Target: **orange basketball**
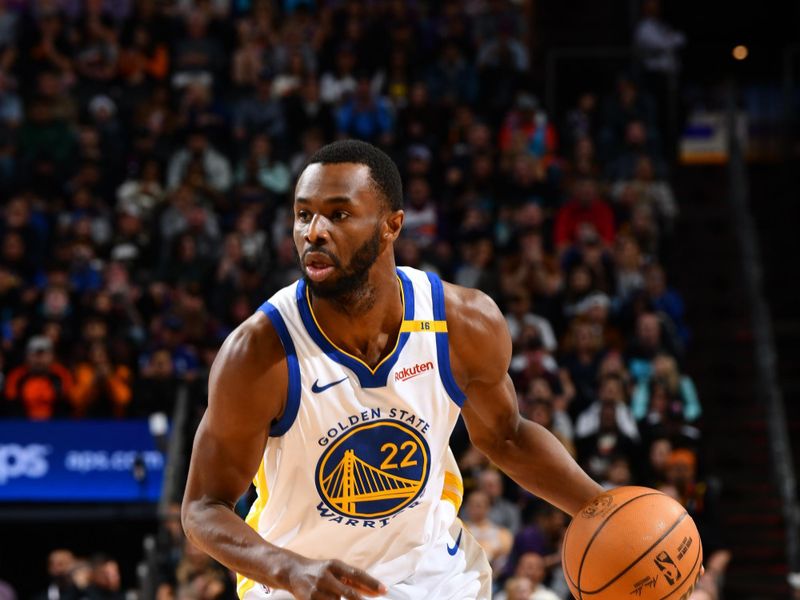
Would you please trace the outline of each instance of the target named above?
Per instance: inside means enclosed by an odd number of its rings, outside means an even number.
[[[573,595],[577,600],[618,600],[624,598],[647,600],[685,600],[690,596],[699,577],[703,558],[700,536],[693,520],[679,503],[662,493],[650,488],[629,486],[614,489],[598,496],[574,517],[565,535],[562,552],[564,574]]]

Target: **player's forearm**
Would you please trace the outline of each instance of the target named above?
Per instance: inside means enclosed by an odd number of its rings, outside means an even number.
[[[184,500],[182,519],[184,529],[189,540],[205,552],[227,567],[249,579],[277,588],[285,589],[290,563],[302,558],[294,554],[267,542],[225,504],[201,500]]]
[[[486,451],[490,459],[523,488],[551,503],[571,515],[575,514],[593,498],[603,491],[602,487],[594,481],[583,471],[558,440],[548,431],[539,425],[521,418],[515,433]]]

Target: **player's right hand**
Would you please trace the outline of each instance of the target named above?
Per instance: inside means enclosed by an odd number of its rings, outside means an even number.
[[[299,600],[339,600],[343,598],[350,600],[363,600],[365,596],[374,597],[386,594],[386,587],[381,583],[362,570],[348,565],[339,560],[332,560],[320,561],[304,559],[294,563],[287,574],[287,589]]]

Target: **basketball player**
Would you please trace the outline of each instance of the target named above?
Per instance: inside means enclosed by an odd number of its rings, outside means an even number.
[[[486,560],[455,517],[463,487],[447,444],[458,415],[462,414],[473,443],[521,486],[572,515],[601,491],[546,429],[519,417],[515,392],[508,373],[512,345],[504,318],[493,301],[481,292],[443,283],[436,275],[395,265],[393,246],[403,227],[401,178],[392,160],[374,146],[358,141],[340,141],[322,148],[310,160],[295,186],[293,234],[304,278],[277,293],[226,339],[210,372],[209,407],[196,434],[182,515],[188,539],[240,575],[238,593],[244,600],[388,598],[394,600],[483,600],[489,598]],[[244,523],[233,511],[233,506],[253,478],[259,495]]]

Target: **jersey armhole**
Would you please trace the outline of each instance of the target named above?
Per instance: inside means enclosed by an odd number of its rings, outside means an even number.
[[[269,318],[275,330],[279,337],[285,352],[288,370],[288,380],[286,405],[282,416],[271,424],[269,432],[269,437],[280,437],[288,431],[296,418],[299,408],[301,392],[301,382],[299,365],[293,342],[282,316],[276,307],[266,301],[259,309]]]
[[[451,369],[449,350],[449,340],[447,331],[435,333],[440,378],[445,389],[451,399],[460,409],[467,397],[456,382]],[[446,322],[446,314],[443,285],[440,278],[436,274],[428,272],[426,274],[430,282],[432,294],[433,312],[434,320]]]

